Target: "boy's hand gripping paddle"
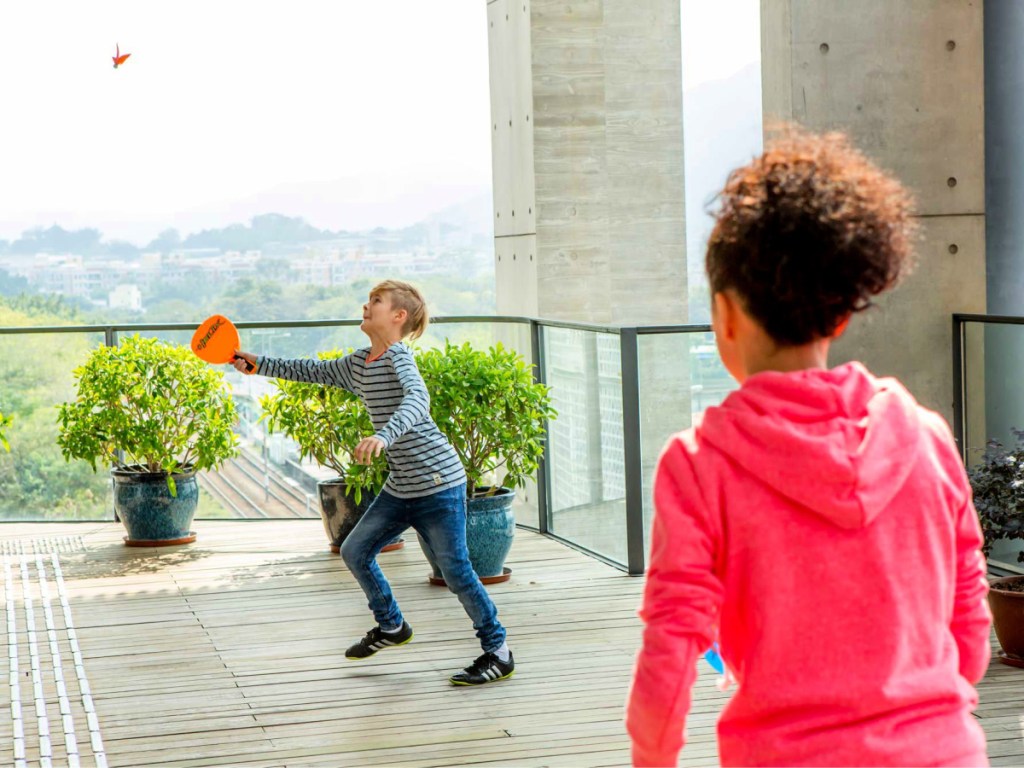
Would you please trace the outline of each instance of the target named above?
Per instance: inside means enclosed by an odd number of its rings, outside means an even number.
[[[207,362],[215,364],[230,363],[240,358],[234,353],[240,346],[240,338],[236,327],[225,317],[221,315],[213,315],[205,320],[194,333],[191,343],[191,349],[198,357]],[[255,372],[255,367],[250,361],[245,361],[247,373]]]

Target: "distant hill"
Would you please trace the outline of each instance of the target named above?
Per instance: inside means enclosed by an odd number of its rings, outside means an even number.
[[[761,149],[762,135],[760,65],[752,64],[726,79],[704,83],[684,93],[684,132],[686,173],[687,241],[688,261],[692,272],[703,268],[703,252],[712,223],[707,211],[708,204],[723,185],[730,170],[749,161]]]
[[[432,212],[423,219],[402,227],[391,228],[377,227],[349,231],[322,229],[310,224],[304,217],[275,213],[259,213],[248,219],[248,223],[233,223],[226,226],[209,228],[184,234],[170,227],[142,247],[127,242],[105,240],[102,232],[94,227],[68,231],[56,224],[46,228],[37,228],[24,232],[21,237],[11,242],[0,240],[0,254],[76,254],[86,256],[132,258],[146,251],[168,251],[181,248],[218,248],[224,250],[265,250],[269,245],[296,246],[311,242],[358,238],[363,234],[368,239],[389,239],[396,242],[415,243],[422,233],[438,229],[463,232],[475,238],[490,238],[494,232],[491,222],[491,192],[478,190],[461,201]]]
[[[479,185],[447,183],[442,180],[415,184],[394,180],[335,179],[281,184],[244,198],[179,212],[167,224],[185,233],[224,227],[226,222],[246,222],[265,213],[273,212],[292,218],[301,218],[320,230],[357,232],[378,229],[400,230],[423,222],[439,212],[490,192],[489,188]]]
[[[459,227],[471,234],[493,237],[493,196],[491,190],[485,190],[460,202],[448,206],[432,214],[427,218],[427,222]]]

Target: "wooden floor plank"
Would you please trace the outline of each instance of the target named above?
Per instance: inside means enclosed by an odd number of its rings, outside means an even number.
[[[121,526],[110,524],[11,524],[0,528],[0,539],[29,543],[49,537],[77,537],[85,547],[59,554],[66,591],[110,766],[295,768],[299,766],[614,766],[629,763],[629,745],[621,717],[641,630],[636,613],[644,583],[539,535],[519,531],[509,559],[513,580],[491,588],[518,662],[514,679],[478,689],[453,689],[446,678],[480,653],[469,621],[451,592],[427,584],[428,567],[412,535],[405,549],[381,556],[382,566],[415,633],[414,642],[359,663],[344,660],[344,649],[373,625],[364,596],[338,556],[327,552],[319,520],[252,523],[200,521],[198,542],[186,547],[146,550],[123,547]],[[980,687],[979,721],[985,728],[994,765],[1024,764],[1024,672],[994,663]],[[717,765],[715,722],[729,695],[716,690],[712,674],[701,661],[681,765]],[[38,760],[40,746],[31,702],[23,701],[27,756]],[[41,689],[52,723],[61,724],[55,678],[44,674]],[[13,764],[13,726],[0,716],[0,765]],[[72,654],[61,610],[52,614],[66,670]],[[14,638],[22,665],[28,664],[29,636],[23,623]],[[37,616],[36,639],[41,660],[48,660],[49,647]],[[89,736],[84,710],[71,718],[80,740]],[[10,687],[0,686],[0,711],[10,714]],[[54,736],[53,758],[66,759],[63,745]]]

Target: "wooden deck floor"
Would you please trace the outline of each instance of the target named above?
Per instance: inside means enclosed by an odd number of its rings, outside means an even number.
[[[23,744],[27,765],[40,765],[40,751],[52,753],[52,765],[74,765],[76,753],[82,766],[441,766],[454,765],[615,766],[629,763],[621,712],[640,630],[635,613],[643,583],[543,537],[520,531],[509,560],[514,579],[491,588],[520,667],[512,680],[476,689],[450,687],[446,677],[480,652],[468,621],[453,595],[426,582],[427,564],[415,543],[381,558],[416,637],[410,646],[388,650],[365,662],[346,662],[343,650],[373,624],[361,592],[336,555],[328,553],[319,521],[198,522],[198,542],[186,547],[158,550],[130,549],[121,545],[122,528],[116,524],[11,524],[0,527],[0,550],[8,651],[0,661],[0,765],[16,765]],[[1024,765],[1024,672],[995,664],[982,686],[981,715],[994,764]],[[682,765],[715,765],[714,722],[726,696],[714,689],[711,672],[702,664]]]

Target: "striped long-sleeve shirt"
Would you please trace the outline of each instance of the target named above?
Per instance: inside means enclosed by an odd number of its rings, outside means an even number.
[[[431,419],[429,395],[410,349],[400,342],[392,345],[381,357],[368,362],[369,348],[361,349],[341,358],[321,361],[301,359],[258,358],[258,373],[269,377],[341,387],[357,395],[368,409],[375,431],[374,436],[383,442],[390,471],[384,490],[400,498],[414,498],[430,495],[466,482],[465,471],[455,450]]]

